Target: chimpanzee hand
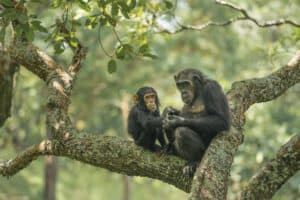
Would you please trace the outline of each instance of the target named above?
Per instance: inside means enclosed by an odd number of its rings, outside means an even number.
[[[168,115],[178,115],[179,114],[179,110],[176,109],[172,107],[168,106],[169,107],[166,107],[162,113],[162,118],[164,118]]]
[[[162,123],[163,129],[177,128],[175,127],[182,125],[184,121],[184,118],[180,116],[174,115],[167,115],[163,120],[163,125]]]

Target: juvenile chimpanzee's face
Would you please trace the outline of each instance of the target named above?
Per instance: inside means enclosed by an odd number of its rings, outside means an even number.
[[[143,98],[144,98],[144,102],[146,106],[147,109],[151,112],[155,112],[157,110],[156,99],[156,94],[154,93],[146,93]]]
[[[195,93],[193,85],[191,81],[187,80],[181,80],[176,82],[177,87],[181,94],[182,101],[186,104],[188,104],[188,105],[192,103],[194,99],[195,95]]]

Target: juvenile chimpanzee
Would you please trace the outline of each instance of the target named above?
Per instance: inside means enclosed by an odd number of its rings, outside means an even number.
[[[159,107],[159,101],[157,93],[152,87],[143,87],[139,89],[134,97],[135,105],[131,108],[128,119],[128,132],[133,138],[136,144],[152,151],[156,150],[155,142],[157,138],[163,148],[166,144],[162,130],[162,120],[160,116]]]
[[[207,78],[199,71],[195,69],[184,69],[174,76],[177,87],[181,94],[182,101],[185,103],[181,111],[168,107],[163,111],[163,127],[166,133],[169,142],[168,147],[177,155],[190,162],[183,170],[184,174],[188,174],[191,175],[194,171],[198,162],[199,162],[214,136],[221,131],[229,129],[231,124],[229,108],[227,100],[219,84],[215,81]]]

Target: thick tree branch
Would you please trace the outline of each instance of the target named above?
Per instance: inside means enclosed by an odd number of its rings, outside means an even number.
[[[260,79],[254,79],[243,81],[233,84],[232,89],[228,92],[227,97],[229,101],[232,117],[232,127],[230,133],[221,134],[214,139],[207,150],[195,174],[192,185],[191,193],[189,197],[190,200],[205,199],[226,199],[227,194],[228,180],[230,169],[233,159],[238,147],[243,142],[243,137],[242,132],[245,121],[245,112],[248,108],[252,104],[273,99],[279,96],[290,87],[300,81],[300,52],[298,52],[291,60],[288,64],[270,75]]]
[[[0,101],[0,127],[2,126],[8,117],[10,117],[10,113],[12,100],[13,89],[14,81],[14,75],[18,67],[19,66],[15,63],[11,62],[8,55],[0,50]]]
[[[288,63],[287,65],[279,69],[273,73],[269,75],[262,78],[255,78],[247,80],[236,82],[232,84],[232,88],[230,92],[230,96],[235,96],[242,101],[242,110],[239,112],[244,112],[253,104],[262,102],[266,102],[274,99],[278,97],[284,93],[288,89],[294,85],[300,82],[300,50],[294,56]]]
[[[220,134],[215,138],[213,140],[206,152],[198,168],[197,169],[193,179],[192,187],[189,199],[190,200],[208,199],[215,200],[219,199],[221,200],[226,199],[228,186],[229,175],[234,156],[239,146],[243,141],[243,137],[242,133],[234,128],[233,127],[231,131]]]
[[[29,43],[18,40],[12,44],[8,50],[9,53],[11,57],[11,59],[23,66],[43,80],[46,82],[51,73],[56,70],[61,71],[62,71],[62,67],[56,63],[53,59],[44,52],[35,46]]]
[[[0,161],[0,174],[3,176],[7,177],[11,176],[15,174],[24,168],[28,166],[32,161],[37,159],[39,157],[37,156],[46,155],[50,155],[54,154],[55,147],[51,141],[47,140],[40,142],[40,144],[31,146],[18,155],[17,156],[16,158],[8,160],[9,161]]]
[[[39,156],[46,155],[53,155],[66,157],[99,167],[107,169],[114,172],[125,174],[132,176],[142,176],[160,180],[173,185],[182,190],[189,192],[191,185],[191,178],[182,175],[182,167],[187,163],[179,158],[174,156],[155,154],[141,148],[137,146],[131,141],[117,137],[103,136],[98,137],[89,135],[85,135],[77,138],[70,138],[62,143],[50,141],[44,141],[40,144],[32,146],[20,154],[15,158],[4,162],[0,162],[0,174],[3,176],[11,176],[24,168]]]
[[[266,163],[257,174],[253,176],[249,183],[244,189],[241,194],[241,199],[271,199],[274,194],[278,191],[281,186],[300,169],[300,133],[290,139],[290,141],[281,147],[278,152],[276,158]]]

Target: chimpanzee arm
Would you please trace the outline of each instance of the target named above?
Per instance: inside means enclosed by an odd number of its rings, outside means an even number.
[[[139,132],[141,132],[141,128],[138,122],[138,109],[135,105],[130,111],[128,118],[128,127],[127,125],[128,132],[133,138],[136,142],[139,138],[141,133]]]
[[[149,113],[146,113],[142,111],[140,111],[138,115],[138,120],[139,122],[143,128],[144,129],[150,129],[161,128],[162,126],[162,120],[160,116],[154,116]]]
[[[157,137],[159,141],[159,142],[163,148],[166,144],[166,143],[162,129],[160,128],[157,134],[158,134]]]
[[[225,129],[229,129],[231,124],[230,113],[227,99],[220,86],[216,81],[212,80],[208,80],[204,88],[204,95],[203,95],[205,106],[206,112],[210,115],[216,115],[218,116],[224,121]]]

